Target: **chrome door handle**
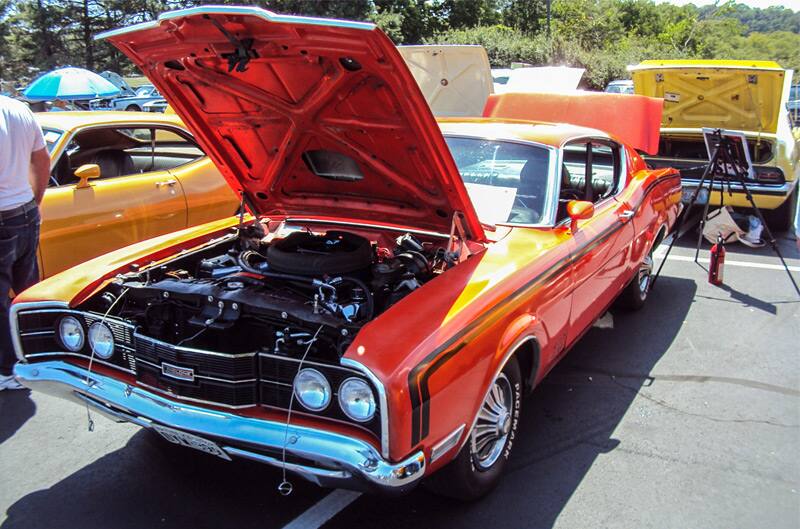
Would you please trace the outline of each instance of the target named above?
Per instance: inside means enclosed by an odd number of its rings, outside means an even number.
[[[174,179],[159,181],[155,183],[156,188],[160,188],[164,186],[169,186],[171,187],[177,184],[177,180]]]
[[[630,220],[635,214],[635,211],[631,210],[625,210],[621,212],[618,215],[619,220],[624,221]]]

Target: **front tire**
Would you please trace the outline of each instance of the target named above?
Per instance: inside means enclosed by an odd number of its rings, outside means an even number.
[[[133,111],[137,112],[141,110],[137,105],[133,104],[128,106],[125,109],[125,111]]]
[[[453,461],[430,477],[425,484],[433,493],[465,501],[473,501],[485,495],[495,488],[500,479],[517,436],[521,409],[522,390],[523,386],[518,361],[512,357],[494,381],[481,406],[478,417],[466,443]]]

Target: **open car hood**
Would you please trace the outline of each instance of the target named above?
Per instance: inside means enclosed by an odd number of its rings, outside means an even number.
[[[493,85],[490,66],[486,50],[482,46],[472,45],[414,45],[412,46],[399,46],[398,50],[403,57],[421,89],[434,115],[439,116],[464,116],[475,117],[480,116],[488,96],[492,93]]]
[[[633,78],[635,94],[664,98],[664,108],[662,122],[663,128],[699,128],[706,127],[758,132],[775,133],[777,128],[787,72],[773,61],[705,61],[665,60],[661,61],[644,61],[638,65],[629,67]]]
[[[662,105],[661,99],[630,95],[599,92],[575,91],[567,93],[507,93],[490,95],[483,113],[484,117],[527,120],[557,123],[564,123],[593,128],[603,131],[634,148],[654,155],[658,150]]]
[[[315,215],[394,224],[439,232],[450,232],[454,213],[461,212],[464,227],[473,240],[484,240],[482,229],[450,153],[426,101],[398,51],[385,34],[372,24],[279,15],[258,8],[207,6],[165,13],[155,21],[100,34],[127,55],[154,83],[236,191],[243,191],[257,215]]]

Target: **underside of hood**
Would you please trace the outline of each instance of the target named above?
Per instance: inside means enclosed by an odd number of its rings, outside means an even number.
[[[418,86],[392,42],[372,24],[279,15],[257,8],[206,6],[162,14],[157,21],[102,34],[141,68],[190,129],[234,189],[243,192],[258,215],[318,215],[363,221],[375,221],[449,233],[455,213],[460,212],[469,237],[481,241],[484,235],[449,150]]]
[[[700,128],[704,127],[774,133],[777,128],[787,72],[773,61],[695,61],[665,60],[661,61],[643,61],[640,65],[630,67],[636,94],[664,99],[662,126],[666,128]]]

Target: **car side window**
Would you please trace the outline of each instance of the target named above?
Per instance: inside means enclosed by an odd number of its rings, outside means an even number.
[[[566,205],[570,200],[580,200],[598,203],[616,194],[620,185],[621,165],[621,149],[618,144],[604,139],[587,139],[569,143],[564,146],[559,197],[559,207],[557,213],[557,221],[567,218]]]
[[[78,179],[74,175],[74,171],[83,164],[97,164],[100,168],[100,178],[104,179],[172,169],[194,161],[205,155],[189,135],[178,130],[165,127],[99,127],[78,132],[62,154],[53,170],[51,181],[59,185],[69,185],[77,183]]]

